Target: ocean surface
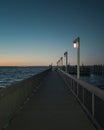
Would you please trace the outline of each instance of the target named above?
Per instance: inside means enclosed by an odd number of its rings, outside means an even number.
[[[33,66],[29,67],[25,66],[27,67],[18,67],[12,66],[14,67],[0,67],[0,88],[4,88],[10,85],[22,80],[30,77],[34,75],[47,69],[49,67],[45,66],[39,66],[31,67]]]
[[[82,80],[91,84],[95,86],[96,87],[101,88],[99,89],[104,89],[104,76],[96,75],[92,74],[89,76],[81,76],[81,80]]]
[[[34,66],[28,67],[30,66],[26,67],[28,66],[24,67],[17,67],[13,66],[15,67],[0,67],[0,88],[4,88],[9,86],[9,85],[17,83],[17,82],[30,77],[34,75],[47,69],[49,67],[47,66]],[[95,86],[95,87],[99,87],[100,89],[104,89],[104,76],[99,76],[91,74],[90,76],[82,76],[81,79],[82,80],[91,84]]]

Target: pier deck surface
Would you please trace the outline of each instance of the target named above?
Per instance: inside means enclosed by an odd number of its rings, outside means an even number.
[[[71,92],[67,87],[64,82],[58,74],[57,72],[53,71],[48,74],[48,75],[41,84],[39,89],[32,97],[16,115],[9,125],[6,130],[95,130],[95,128],[86,115],[79,104],[76,99],[72,94]]]

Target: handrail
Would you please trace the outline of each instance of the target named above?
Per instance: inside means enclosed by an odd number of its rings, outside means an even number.
[[[76,97],[84,109],[92,120],[94,124],[95,124],[98,129],[99,130],[103,130],[104,128],[104,91],[92,85],[81,80],[77,79],[69,74],[65,72],[60,69],[58,69],[58,73],[61,75],[65,82],[70,88],[73,93]]]
[[[77,83],[82,85],[82,86],[90,91],[104,100],[104,91],[103,91],[100,89],[96,87],[95,86],[88,83],[84,81],[80,80],[65,72],[61,70],[59,71],[66,75],[70,78],[76,81]]]

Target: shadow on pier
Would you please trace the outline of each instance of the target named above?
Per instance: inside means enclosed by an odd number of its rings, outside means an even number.
[[[95,128],[92,123],[87,116],[80,105],[77,101],[75,97],[73,96],[71,92],[65,84],[64,82],[56,71],[52,71],[48,73],[48,74],[44,79],[39,86],[38,90],[34,94],[24,106],[15,114],[14,118],[10,121],[6,130],[43,130],[41,129],[48,130],[95,130]]]

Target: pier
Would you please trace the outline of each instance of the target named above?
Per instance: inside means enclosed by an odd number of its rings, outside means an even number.
[[[43,130],[41,129],[50,130],[94,130],[98,129],[99,130],[103,130],[104,128],[104,93],[103,91],[98,89],[99,88],[93,88],[93,86],[86,83],[77,79],[76,79],[65,72],[59,69],[56,71],[52,71],[51,68],[37,75],[32,77],[6,89],[5,92],[3,89],[0,93],[1,97],[0,98],[0,130],[34,130]]]
[[[104,0],[33,0],[1,0],[0,3],[0,130],[104,130]]]
[[[104,65],[94,65],[93,74],[98,75],[104,76]]]

